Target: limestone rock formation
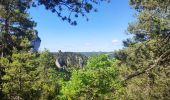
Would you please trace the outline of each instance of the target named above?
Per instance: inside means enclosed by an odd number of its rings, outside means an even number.
[[[70,67],[75,67],[82,68],[85,63],[86,63],[87,59],[87,57],[80,54],[75,53],[71,52],[61,52],[61,49],[56,55],[56,66],[60,69],[64,69]]]
[[[38,35],[38,32],[35,31],[33,34],[34,34],[35,38],[31,41],[32,51],[38,51],[39,48],[41,43],[41,40]]]

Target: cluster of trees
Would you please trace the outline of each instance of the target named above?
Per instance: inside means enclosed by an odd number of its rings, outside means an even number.
[[[79,69],[76,68],[71,70],[60,70],[56,68],[55,61],[55,57],[49,51],[45,51],[37,53],[33,52],[17,51],[13,51],[12,57],[10,55],[10,60],[4,56],[0,60],[1,67],[2,65],[4,69],[3,71],[4,75],[1,77],[2,81],[1,86],[1,99],[6,100],[6,99],[15,100],[55,100],[79,99],[102,99],[115,98],[114,94],[118,93],[122,88],[122,83],[119,76],[119,72],[117,67],[115,67],[117,62],[115,59],[111,60],[105,55],[98,56],[90,58],[87,63],[86,67]]]
[[[121,87],[121,81],[119,75],[118,70],[115,64],[116,60],[110,60],[106,55],[102,55],[100,56],[92,57],[88,60],[87,64],[83,69],[75,70],[72,71],[72,75],[69,81],[65,82],[64,83],[61,88],[61,100],[65,99],[82,100],[98,100],[113,99],[115,98],[115,94],[120,91]]]
[[[115,59],[109,59],[109,57],[105,55],[90,57],[87,62],[84,68],[80,69],[75,68],[75,69],[59,71],[55,65],[55,56],[46,50],[42,52],[30,52],[30,43],[34,38],[34,28],[36,24],[30,17],[27,11],[31,6],[35,7],[43,4],[47,9],[55,13],[64,20],[66,20],[73,25],[76,25],[76,21],[71,21],[71,16],[62,16],[61,13],[64,6],[73,13],[77,15],[74,16],[78,18],[78,14],[84,15],[85,11],[87,13],[93,9],[92,4],[100,2],[95,0],[86,0],[81,2],[78,0],[39,0],[35,1],[29,0],[0,0],[0,52],[1,56],[0,61],[0,99],[8,100],[72,100],[104,100],[106,99],[111,100],[115,99],[122,100],[162,100],[169,100],[170,96],[170,4],[170,0],[130,0],[129,2],[131,7],[136,10],[136,16],[137,20],[134,22],[129,24],[128,31],[134,37],[124,41],[124,48],[114,53]]]
[[[37,99],[41,97],[43,99],[47,98],[46,97],[46,95],[50,94],[53,89],[51,89],[52,87],[55,89],[55,87],[53,87],[53,84],[52,78],[54,77],[52,67],[55,65],[51,62],[54,62],[52,56],[47,52],[40,53],[42,54],[27,52],[24,51],[20,52],[14,51],[10,59],[3,57],[1,58],[0,62],[4,69],[4,71],[3,69],[4,75],[1,77],[2,81],[1,86],[1,90],[2,94],[1,95],[1,99],[7,100],[5,99],[10,99],[15,100],[13,99],[19,100],[23,100],[21,99],[28,100]],[[48,94],[45,93],[48,92]],[[50,59],[50,63],[49,61]]]

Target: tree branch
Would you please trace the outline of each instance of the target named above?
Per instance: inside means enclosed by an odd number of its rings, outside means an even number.
[[[134,73],[126,77],[125,77],[124,81],[126,81],[140,75],[145,73],[151,70],[157,66],[160,62],[161,60],[162,62],[163,57],[166,57],[164,56],[169,55],[170,53],[170,49],[168,50],[164,53],[157,59],[153,62],[155,63],[149,67],[146,68],[142,71],[137,71]],[[169,56],[167,56],[167,57],[168,57]]]

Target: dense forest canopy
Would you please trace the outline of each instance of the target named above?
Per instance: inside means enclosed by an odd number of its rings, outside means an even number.
[[[93,0],[22,0],[0,0],[0,52],[1,56],[0,61],[0,99],[5,100],[114,100],[112,99],[121,100],[169,100],[170,96],[170,0],[129,0],[129,4],[136,12],[136,20],[128,25],[128,34],[132,34],[133,37],[123,41],[124,48],[114,52],[114,58],[110,58],[108,54],[85,57],[80,54],[68,53],[63,53],[62,57],[64,58],[64,62],[70,61],[75,64],[65,64],[66,69],[61,69],[55,66],[56,62],[57,56],[47,50],[41,51],[31,51],[32,46],[31,42],[36,38],[37,30],[35,31],[36,23],[30,16],[28,9],[42,5],[48,10],[55,14],[63,20],[67,21],[72,25],[76,25],[77,23],[74,19],[80,15],[84,16],[93,10],[96,11],[94,5],[104,0]],[[81,67],[77,67],[77,57],[86,59],[86,63]],[[69,16],[63,15],[63,9],[67,8]]]

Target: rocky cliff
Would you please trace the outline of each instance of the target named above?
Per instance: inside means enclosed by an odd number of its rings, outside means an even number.
[[[86,56],[76,53],[70,52],[62,52],[60,51],[55,54],[56,58],[56,66],[61,69],[64,69],[68,67],[76,67],[81,68],[86,64],[87,58]]]

